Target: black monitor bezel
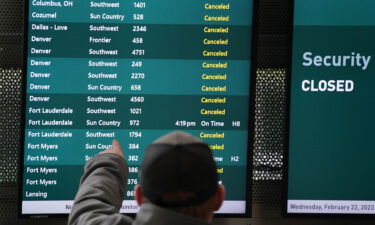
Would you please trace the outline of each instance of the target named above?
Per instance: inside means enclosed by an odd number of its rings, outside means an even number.
[[[259,0],[252,0],[253,4],[252,11],[251,39],[249,40],[251,49],[250,50],[251,56],[250,61],[251,65],[250,72],[249,110],[248,125],[249,127],[248,132],[247,155],[247,166],[246,195],[246,208],[245,213],[225,213],[215,214],[215,218],[251,218],[252,214],[252,189],[253,163],[253,154],[255,134],[255,96],[257,69],[257,50],[258,28],[258,22]],[[31,0],[27,0],[23,2],[24,4],[24,22],[22,68],[23,68],[22,79],[22,93],[21,106],[22,108],[20,126],[20,138],[19,142],[20,144],[18,164],[18,198],[17,202],[18,208],[18,218],[42,219],[53,218],[67,218],[69,214],[22,214],[23,187],[24,159],[25,130],[26,126],[26,106],[27,72],[28,45],[29,23],[29,5]],[[131,217],[135,217],[136,213],[124,213]]]

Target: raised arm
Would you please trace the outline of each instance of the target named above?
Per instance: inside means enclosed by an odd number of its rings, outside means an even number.
[[[69,216],[68,225],[85,225],[108,224],[115,225],[120,224],[124,225],[133,223],[130,218],[119,213],[125,191],[125,184],[128,174],[128,167],[125,161],[119,142],[115,139],[112,143],[113,148],[105,150],[86,163],[83,176],[81,180],[78,192],[74,201],[74,205]]]

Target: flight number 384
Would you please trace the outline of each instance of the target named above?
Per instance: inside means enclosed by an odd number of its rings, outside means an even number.
[[[139,143],[129,143],[128,149],[131,150],[140,149],[140,147]]]

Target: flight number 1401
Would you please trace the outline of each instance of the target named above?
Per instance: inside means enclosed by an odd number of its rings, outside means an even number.
[[[133,3],[134,7],[135,8],[146,8],[146,3],[144,2],[135,2]]]

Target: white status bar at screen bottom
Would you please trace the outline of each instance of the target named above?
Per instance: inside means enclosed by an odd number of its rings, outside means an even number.
[[[73,206],[73,201],[22,201],[22,214],[69,214]],[[223,205],[217,213],[241,214],[245,213],[246,205],[246,201],[224,201]],[[120,210],[121,213],[134,213],[138,212],[139,208],[137,203],[133,200],[124,200],[122,206]]]

